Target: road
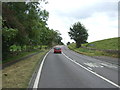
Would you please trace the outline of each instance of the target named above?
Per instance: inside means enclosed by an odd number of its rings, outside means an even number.
[[[97,59],[87,56],[79,54],[70,50],[65,46],[61,46],[63,52],[61,53],[63,54],[55,54],[53,53],[53,49],[48,53],[44,59],[45,59],[40,73],[40,77],[38,74],[39,79],[38,81],[37,88],[116,88],[120,87],[118,84],[118,66],[107,62],[102,61],[98,59]]]

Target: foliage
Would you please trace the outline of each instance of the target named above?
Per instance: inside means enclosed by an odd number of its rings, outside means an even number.
[[[15,38],[18,33],[18,30],[16,29],[8,28],[6,27],[1,30],[3,30],[2,33],[2,46],[3,50],[2,48],[3,52],[3,58],[6,57],[6,54],[9,53],[9,47],[15,43],[16,43],[16,39]]]
[[[71,39],[75,40],[76,44],[77,49],[78,48],[81,47],[81,44],[85,43],[88,37],[88,34],[86,28],[79,22],[76,23],[72,25],[74,26],[70,27],[70,32],[68,32],[68,33],[71,38]]]
[[[38,2],[3,2],[2,5],[2,14],[3,18],[2,21],[3,27],[2,32],[3,42],[3,59],[12,52],[16,52],[18,53],[22,51],[29,51],[33,49],[39,49],[43,46],[41,45],[46,45],[49,47],[50,47],[57,44],[61,44],[62,36],[61,38],[60,33],[52,29],[49,29],[49,27],[47,27],[47,25],[46,21],[48,20],[49,14],[50,13],[45,10],[43,10],[40,6],[42,2],[46,3],[46,1],[42,0],[44,1]]]
[[[12,39],[14,39],[18,32],[18,30],[16,29],[9,28],[9,30],[6,26],[4,29],[3,27],[3,33],[2,31],[3,35],[3,36],[5,40],[5,41],[10,42],[14,40]]]
[[[69,43],[71,42],[67,42],[67,45],[71,44]]]

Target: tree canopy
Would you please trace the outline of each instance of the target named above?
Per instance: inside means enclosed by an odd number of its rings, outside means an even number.
[[[82,24],[79,22],[76,23],[71,26],[73,27],[70,27],[70,32],[68,32],[68,33],[71,38],[71,39],[75,40],[76,44],[77,49],[78,48],[82,46],[80,45],[84,43],[87,41],[88,35],[87,31],[83,24]]]
[[[50,47],[57,44],[61,44],[62,36],[61,38],[60,33],[52,29],[49,29],[49,28],[46,23],[49,17],[49,12],[48,12],[40,7],[41,3],[42,2],[46,3],[45,0],[44,0],[40,2],[3,2],[2,5],[2,22],[3,26],[2,31],[2,38],[3,54],[3,58],[7,55],[9,55],[12,50],[10,52],[11,47],[21,46],[20,47],[22,48],[27,47],[25,46],[33,48],[35,46],[48,45],[46,46]],[[29,49],[31,48],[26,48]]]

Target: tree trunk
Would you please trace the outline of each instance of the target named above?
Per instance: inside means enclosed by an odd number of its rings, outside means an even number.
[[[76,48],[77,48],[81,47],[81,43],[80,42],[76,42]]]

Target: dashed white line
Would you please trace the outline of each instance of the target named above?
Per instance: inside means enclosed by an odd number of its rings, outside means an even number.
[[[119,88],[120,88],[120,86],[108,79],[107,79],[104,77],[100,75],[95,72],[94,72],[87,68],[75,61],[70,58],[63,53],[62,53],[64,56],[74,63],[78,65],[84,69],[97,76],[102,79],[115,86]]]
[[[44,57],[39,68],[35,81],[33,87],[34,89],[39,87],[38,86],[38,85],[41,74],[42,69],[43,65],[44,62],[48,54],[51,50],[44,56]]]

